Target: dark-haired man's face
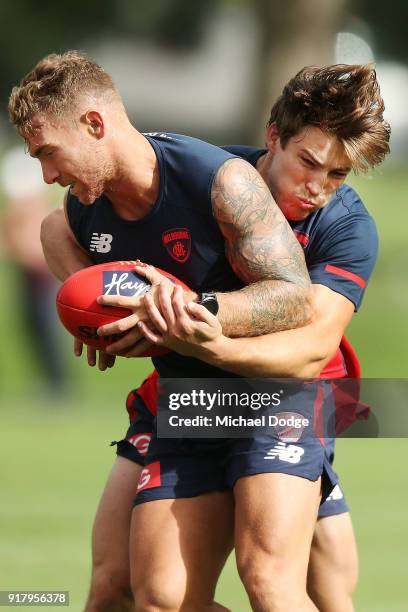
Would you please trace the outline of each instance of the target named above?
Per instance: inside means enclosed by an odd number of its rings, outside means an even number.
[[[83,126],[78,126],[72,123],[37,115],[33,122],[34,130],[26,136],[29,153],[40,161],[44,180],[47,184],[57,183],[64,187],[70,186],[72,192],[84,204],[91,204],[104,192],[106,184],[109,179],[110,168],[102,143],[89,136]]]
[[[328,134],[316,127],[310,126],[303,128],[296,136],[291,137],[284,148],[281,145],[275,125],[268,127],[267,136],[268,153],[258,161],[258,169],[267,183],[277,203],[286,217],[291,220],[298,221],[306,218],[318,209],[324,207],[329,201],[337,188],[342,184],[351,168],[350,162],[344,151],[343,145],[335,136]]]

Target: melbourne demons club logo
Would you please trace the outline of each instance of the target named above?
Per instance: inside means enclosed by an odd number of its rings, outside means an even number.
[[[185,228],[176,228],[165,231],[162,235],[162,241],[167,251],[174,260],[180,263],[185,263],[191,255],[191,235],[189,230]]]
[[[293,412],[281,412],[276,414],[276,425],[274,425],[274,432],[280,440],[286,443],[290,442],[294,443],[299,441],[306,426],[305,424],[301,424],[301,421],[308,420],[301,414]],[[298,422],[296,425],[296,419]]]

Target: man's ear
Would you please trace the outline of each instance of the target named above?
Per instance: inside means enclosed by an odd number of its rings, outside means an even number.
[[[104,121],[102,115],[97,111],[91,110],[93,111],[88,111],[82,115],[81,120],[86,126],[89,134],[97,139],[103,138],[105,130]]]
[[[268,125],[266,133],[266,146],[271,153],[275,153],[277,141],[279,140],[279,136],[277,128],[276,123],[271,123],[273,124]]]

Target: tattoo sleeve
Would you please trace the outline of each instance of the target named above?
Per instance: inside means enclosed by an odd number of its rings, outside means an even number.
[[[236,292],[218,294],[220,305],[219,317],[225,334],[231,337],[260,335],[302,326],[310,321],[311,311],[310,281],[302,250],[284,216],[275,202],[262,178],[252,166],[243,160],[231,159],[224,163],[216,175],[212,190],[213,213],[226,240],[226,255],[235,273],[247,286]]]

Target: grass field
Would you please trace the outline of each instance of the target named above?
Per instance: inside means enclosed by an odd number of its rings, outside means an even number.
[[[88,584],[90,566],[89,545],[93,513],[114,453],[108,443],[122,434],[126,426],[122,400],[126,390],[136,385],[149,368],[148,360],[123,360],[109,373],[101,373],[66,355],[72,387],[70,398],[64,402],[53,403],[46,399],[39,384],[39,368],[34,363],[16,312],[14,275],[11,267],[4,263],[0,267],[0,280],[3,290],[0,294],[1,374],[0,401],[1,420],[0,505],[0,589],[70,590],[71,596],[71,611],[81,611]],[[406,612],[408,608],[407,560],[408,524],[408,480],[406,467],[408,444],[404,439],[386,440],[339,440],[336,467],[340,474],[352,509],[361,556],[361,579],[356,598],[356,611],[361,612]],[[362,311],[353,322],[350,335],[362,359],[365,377],[407,377],[408,328],[406,321],[408,294],[406,275],[408,252],[406,245],[408,179],[403,171],[393,170],[371,179],[359,179],[354,181],[378,222],[382,242],[381,256]],[[218,599],[237,612],[248,612],[249,607],[231,560],[219,584]],[[66,338],[67,354],[71,346]]]

